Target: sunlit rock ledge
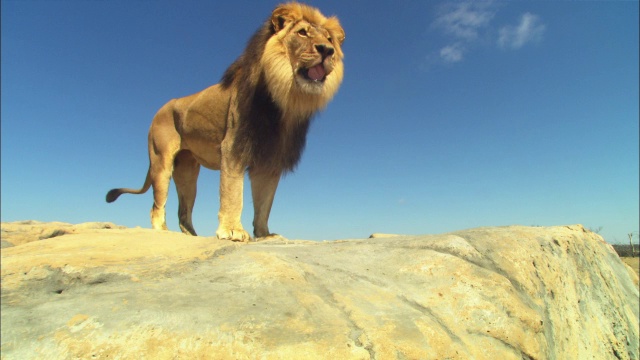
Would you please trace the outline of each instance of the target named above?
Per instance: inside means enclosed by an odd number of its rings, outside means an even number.
[[[378,234],[374,238],[325,242],[285,240],[245,243],[222,242],[212,237],[191,237],[172,232],[125,228],[108,223],[68,224],[58,223],[23,222],[2,224],[2,259],[1,359],[481,359],[639,359],[639,310],[638,277],[602,238],[579,225],[551,227],[487,227],[436,235],[417,236]]]

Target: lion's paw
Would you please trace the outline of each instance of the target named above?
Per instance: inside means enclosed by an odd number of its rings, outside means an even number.
[[[241,228],[239,229],[219,229],[215,232],[219,240],[228,240],[242,242],[248,242],[251,238],[248,232]]]
[[[265,236],[257,237],[256,237],[255,241],[260,241],[279,240],[287,240],[286,238],[278,234],[272,233],[269,234]]]

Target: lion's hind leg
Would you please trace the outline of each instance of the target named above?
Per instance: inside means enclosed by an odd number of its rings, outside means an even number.
[[[151,210],[151,221],[153,229],[162,230],[167,230],[165,207],[167,199],[169,185],[173,170],[174,160],[180,148],[180,136],[175,128],[174,119],[170,110],[171,102],[161,109],[153,120],[149,134],[149,151],[150,165],[149,174],[153,189],[154,203]]]
[[[195,201],[197,189],[197,180],[199,173],[200,165],[189,150],[183,150],[177,154],[174,161],[173,172],[173,178],[177,190],[179,202],[179,211],[178,209],[179,222],[182,232],[188,235],[197,235],[192,224],[192,212]]]
[[[170,180],[172,172],[172,163],[170,158],[169,161],[160,159],[152,164],[151,170],[154,201],[150,214],[151,218],[152,228],[158,230],[168,230],[166,223],[166,215],[165,208]]]

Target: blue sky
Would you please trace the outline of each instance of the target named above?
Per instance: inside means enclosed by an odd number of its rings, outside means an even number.
[[[569,2],[543,1],[496,2],[458,1],[341,1],[310,1],[327,15],[337,14],[346,32],[344,83],[332,103],[313,121],[304,156],[296,172],[282,179],[271,215],[270,228],[289,238],[323,240],[365,237],[372,233],[433,234],[481,226],[582,224],[600,231],[609,242],[626,242],[628,232],[638,232],[639,204],[638,1]],[[1,31],[1,221],[31,220],[68,222],[107,221],[132,227],[150,227],[151,194],[127,195],[108,205],[103,198],[111,187],[141,187],[148,167],[146,136],[153,115],[168,99],[189,95],[217,82],[228,65],[241,53],[248,38],[269,15],[277,1],[26,1],[2,0]],[[200,174],[193,224],[201,236],[213,236],[217,227],[219,173],[204,169]],[[167,207],[167,223],[177,232],[177,197],[172,186]],[[251,232],[252,203],[246,185],[243,224]]]

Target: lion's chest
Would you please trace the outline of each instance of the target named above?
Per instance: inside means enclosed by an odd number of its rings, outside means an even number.
[[[248,166],[274,172],[283,172],[292,171],[299,161],[306,143],[306,137],[309,126],[309,118],[287,119],[278,111],[270,113],[252,112],[250,117],[244,119],[239,129],[235,143],[235,150],[242,154],[245,162]]]

